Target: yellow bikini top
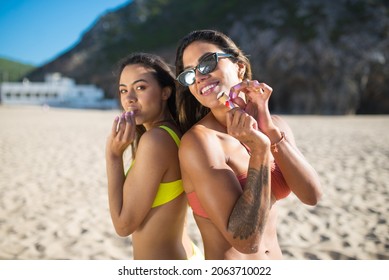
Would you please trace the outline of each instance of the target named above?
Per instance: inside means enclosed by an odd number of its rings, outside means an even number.
[[[181,179],[172,182],[160,183],[156,196],[152,205],[152,208],[163,205],[171,201],[177,197],[182,193],[184,192],[182,181]],[[166,126],[162,125],[163,126],[158,126],[168,132],[169,134],[173,139],[177,145],[178,148],[180,144],[180,139],[177,135],[173,130]],[[134,163],[134,160],[131,165],[131,167]]]

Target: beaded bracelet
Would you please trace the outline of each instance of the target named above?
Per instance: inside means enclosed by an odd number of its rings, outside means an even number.
[[[285,138],[285,134],[282,130],[281,132],[281,139],[277,142],[273,144],[271,144],[271,148],[272,152],[277,153],[278,151],[278,150],[277,146],[281,143],[287,138]]]

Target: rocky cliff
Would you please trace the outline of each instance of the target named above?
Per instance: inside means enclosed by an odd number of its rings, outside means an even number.
[[[271,101],[272,112],[302,114],[320,114],[389,113],[389,2],[385,0],[250,0],[243,1],[233,0],[134,0],[124,7],[102,16],[90,30],[86,31],[79,44],[54,60],[30,73],[28,77],[32,80],[41,80],[45,72],[60,72],[83,83],[94,83],[103,88],[108,98],[116,95],[115,65],[118,60],[132,51],[145,51],[158,53],[173,65],[177,41],[188,32],[195,29],[210,28],[221,30],[233,38],[250,57],[252,62],[254,77],[271,85],[275,91]]]

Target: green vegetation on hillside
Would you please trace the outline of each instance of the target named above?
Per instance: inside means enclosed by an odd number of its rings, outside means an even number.
[[[35,68],[35,66],[21,63],[6,59],[2,58],[0,58],[0,82],[12,82],[21,80],[26,74]]]

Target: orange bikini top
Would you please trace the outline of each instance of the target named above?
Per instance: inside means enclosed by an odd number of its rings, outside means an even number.
[[[273,196],[278,200],[282,199],[288,196],[291,191],[284,178],[282,173],[277,164],[273,161],[271,165],[271,191]],[[187,194],[189,204],[196,215],[206,218],[208,218],[207,214],[201,205],[199,199],[194,191]],[[243,190],[246,183],[247,174],[242,174],[237,177],[241,185]]]

